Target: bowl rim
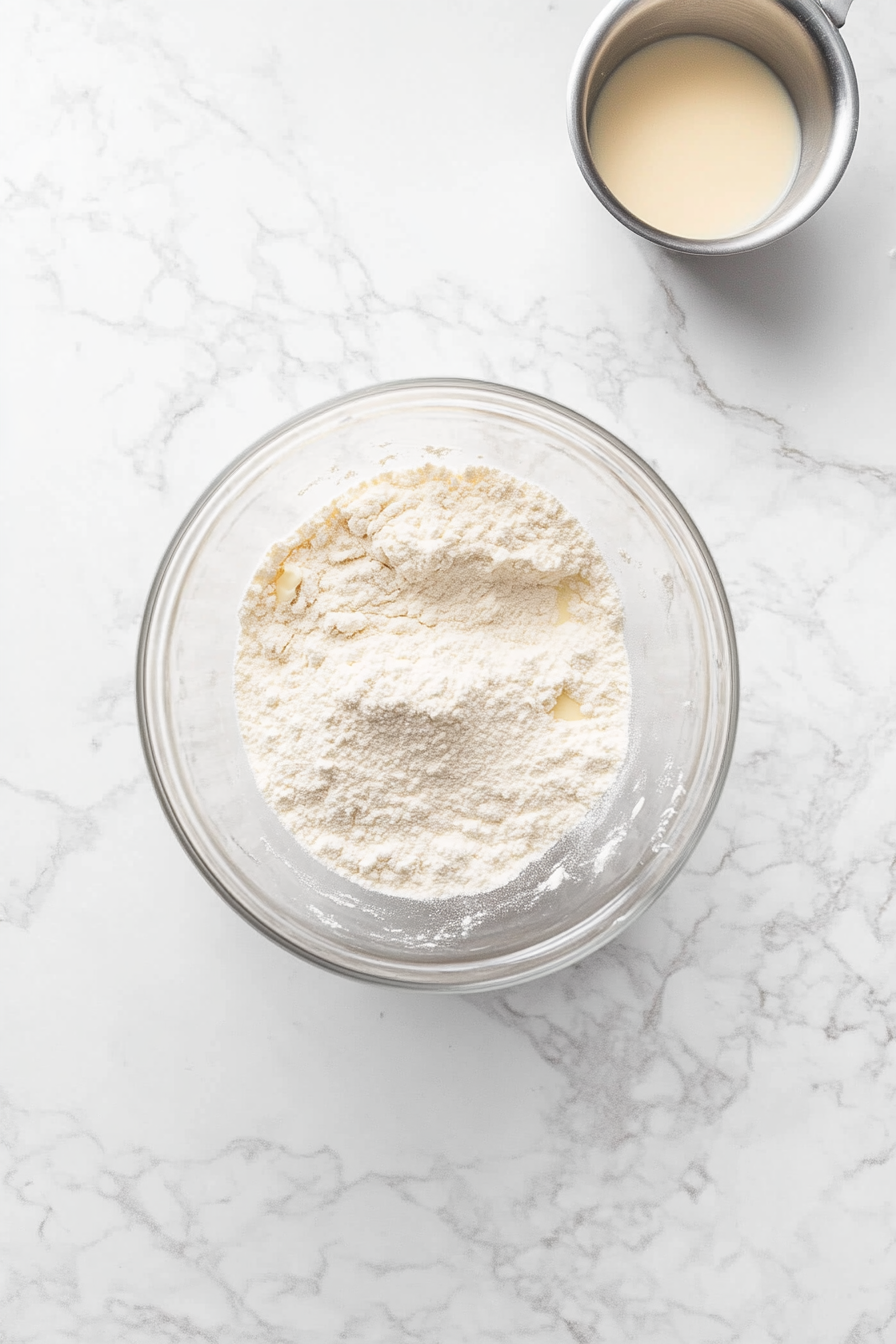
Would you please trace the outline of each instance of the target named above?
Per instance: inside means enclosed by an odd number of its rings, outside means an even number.
[[[540,394],[486,380],[443,376],[421,377],[376,383],[323,401],[279,424],[237,455],[217,474],[187,512],[167,546],[153,578],[145,604],[137,646],[135,676],[137,719],[143,755],[158,801],[181,846],[205,880],[252,927],[289,952],[310,963],[355,980],[433,993],[470,993],[511,987],[574,965],[620,935],[652,905],[683,868],[709,824],[724,787],[734,751],[740,703],[740,672],[735,629],[725,589],[709,549],[687,510],[654,469],[623,441],[588,417]],[[640,895],[639,899],[606,926],[572,941],[543,964],[527,965],[496,974],[508,954],[453,964],[451,980],[411,979],[408,966],[400,966],[405,975],[384,973],[389,959],[384,958],[382,975],[356,965],[340,964],[287,938],[247,908],[200,853],[169,794],[156,752],[148,686],[148,651],[159,601],[168,573],[197,516],[217,492],[248,460],[286,432],[329,412],[384,395],[425,390],[496,394],[573,422],[589,433],[595,432],[645,475],[679,517],[698,550],[717,604],[729,657],[727,713],[724,742],[702,812],[669,869]],[[568,936],[570,931],[532,945],[543,948]]]

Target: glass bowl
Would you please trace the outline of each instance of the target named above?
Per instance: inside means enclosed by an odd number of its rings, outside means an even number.
[[[137,656],[138,715],[146,759],[163,808],[186,851],[216,890],[253,925],[292,952],[329,969],[375,982],[423,989],[469,991],[519,983],[572,963],[616,937],[646,910],[685,862],[710,818],[723,786],[733,748],[738,702],[738,672],[734,631],[723,587],[706,546],[684,509],[653,471],[620,441],[585,418],[535,395],[476,381],[432,379],[389,384],[351,394],[299,416],[264,437],[223,472],[193,508],[164,555],[147,603]],[[505,470],[549,490],[591,531],[621,591],[632,683],[631,729],[627,758],[613,786],[583,821],[512,882],[485,895],[425,901],[380,894],[353,884],[312,857],[281,824],[256,787],[239,733],[232,684],[240,602],[265,550],[355,481],[433,461],[452,468],[484,464]]]

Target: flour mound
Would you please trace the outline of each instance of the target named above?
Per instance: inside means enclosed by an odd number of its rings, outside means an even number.
[[[259,790],[298,841],[333,870],[369,888],[398,895],[436,898],[487,891],[508,882],[581,820],[611,784],[627,748],[630,685],[619,593],[591,537],[553,496],[497,469],[468,469],[461,474],[431,466],[380,476],[347,492],[267,554],[245,597],[235,671],[235,693],[241,731]],[[580,718],[555,718],[558,700]]]

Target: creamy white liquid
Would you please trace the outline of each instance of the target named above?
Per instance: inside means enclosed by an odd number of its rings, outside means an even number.
[[[762,61],[733,43],[703,36],[685,36],[658,41],[631,56],[611,75],[597,97],[588,132],[595,166],[612,194],[637,218],[675,236],[709,240],[739,234],[763,221],[783,199],[795,176],[800,156],[800,126],[794,106],[781,81]]]

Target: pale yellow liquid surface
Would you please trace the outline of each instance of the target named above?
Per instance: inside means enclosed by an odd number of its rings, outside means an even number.
[[[670,234],[693,239],[709,239],[737,235],[763,221],[783,199],[795,176],[800,154],[800,128],[795,108],[781,81],[762,61],[733,43],[702,36],[685,36],[656,42],[625,60],[600,91],[591,116],[589,135],[595,166],[610,191],[635,217]]]

